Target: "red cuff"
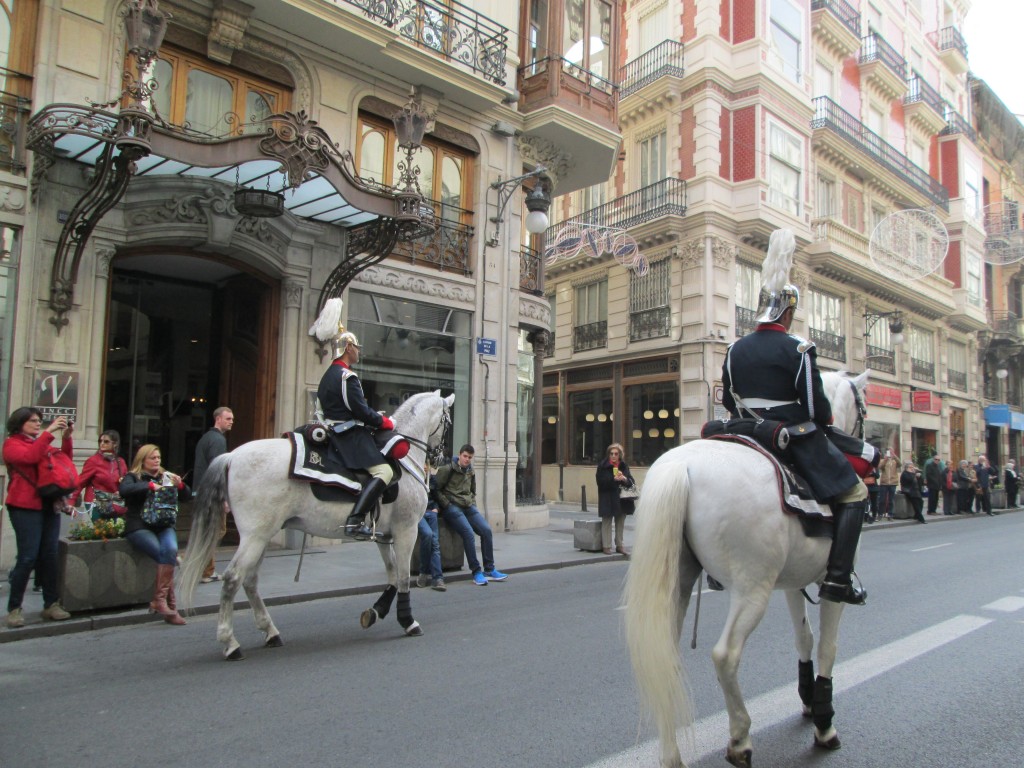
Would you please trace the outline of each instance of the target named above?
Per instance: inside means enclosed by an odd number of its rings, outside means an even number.
[[[184,481],[179,479],[179,481],[176,487],[180,490],[184,489],[185,485]]]
[[[149,490],[154,491],[158,490],[160,486],[156,483],[152,481],[150,481],[148,485],[149,485]]]
[[[388,416],[382,416],[382,428],[388,430],[394,430],[395,428],[394,423]]]

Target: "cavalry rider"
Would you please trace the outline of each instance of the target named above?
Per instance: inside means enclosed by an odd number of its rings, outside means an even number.
[[[723,404],[733,417],[746,416],[776,420],[791,425],[812,421],[819,427],[808,436],[790,440],[789,448],[796,469],[809,483],[817,498],[830,502],[834,517],[834,529],[826,576],[819,592],[819,598],[854,604],[865,604],[866,591],[852,583],[852,572],[866,506],[867,489],[842,452],[831,443],[822,428],[832,423],[831,404],[825,395],[813,344],[789,332],[799,300],[799,290],[787,282],[779,291],[762,291],[756,330],[730,345],[723,368]]]
[[[341,299],[329,299],[314,328],[327,325],[333,333],[330,337],[333,361],[321,378],[317,394],[324,421],[329,425],[335,447],[339,449],[343,465],[350,469],[363,469],[373,477],[364,487],[345,523],[345,535],[359,539],[366,539],[373,536],[373,530],[363,523],[367,513],[372,510],[393,478],[393,470],[376,445],[371,430],[380,429],[394,430],[394,423],[390,418],[370,408],[366,401],[359,378],[352,367],[360,361],[361,347],[355,334],[345,331],[340,323]],[[321,333],[313,333],[322,340]]]

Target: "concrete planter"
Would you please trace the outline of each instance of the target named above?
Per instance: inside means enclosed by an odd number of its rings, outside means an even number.
[[[1005,509],[1007,506],[1006,491],[1004,487],[990,490],[991,500],[991,504],[994,509]]]
[[[72,541],[62,537],[59,543],[59,592],[62,605],[70,612],[135,605],[149,602],[152,598],[156,577],[156,563],[134,549],[126,539],[102,541]]]
[[[465,551],[462,538],[443,520],[439,518],[439,540],[441,552],[442,572],[462,570],[465,560]],[[417,575],[420,569],[419,548],[418,541],[412,554],[410,574]]]

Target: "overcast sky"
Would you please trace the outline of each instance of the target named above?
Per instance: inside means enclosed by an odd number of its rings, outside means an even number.
[[[1024,68],[1022,64],[1024,45],[1024,3],[1019,0],[974,0],[966,18],[964,32],[968,48],[968,57],[971,71],[986,82],[1009,109],[1020,116],[1024,116]]]

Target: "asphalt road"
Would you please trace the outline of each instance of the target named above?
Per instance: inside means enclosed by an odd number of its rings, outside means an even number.
[[[116,768],[120,766],[353,766],[553,768],[657,765],[652,729],[640,726],[617,606],[625,562],[610,562],[554,571],[517,574],[504,583],[478,587],[461,582],[444,593],[414,590],[413,608],[426,633],[422,638],[404,638],[393,616],[364,632],[357,617],[372,600],[364,596],[277,607],[272,611],[286,646],[264,650],[248,612],[239,613],[236,628],[249,657],[242,663],[221,661],[213,617],[196,618],[184,629],[152,624],[6,644],[0,652],[0,768]],[[748,646],[740,676],[754,721],[754,765],[847,767],[905,765],[969,768],[1022,764],[1024,576],[1020,569],[1024,514],[876,531],[863,538],[860,569],[870,593],[868,607],[846,609],[836,678],[836,722],[844,748],[828,755],[811,749],[811,727],[799,717],[792,633],[782,597],[778,596]],[[693,618],[688,616],[682,645],[698,712],[694,746],[684,752],[692,767],[721,766],[728,732],[709,654],[725,614],[727,594],[704,594],[696,652],[688,647]]]

